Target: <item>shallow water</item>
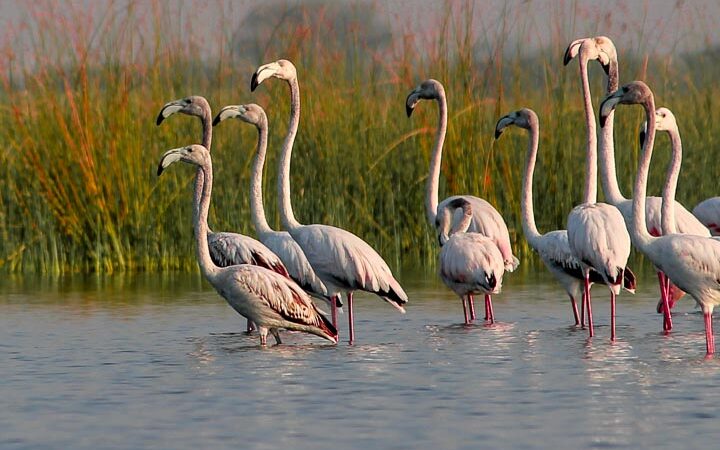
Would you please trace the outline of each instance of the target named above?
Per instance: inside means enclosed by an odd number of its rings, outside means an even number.
[[[720,372],[719,359],[704,359],[703,319],[689,300],[679,302],[671,336],[662,336],[660,316],[655,314],[656,288],[653,274],[644,274],[638,294],[621,296],[618,305],[618,342],[609,343],[607,292],[598,286],[593,290],[597,337],[588,340],[586,332],[571,326],[571,311],[563,292],[542,271],[525,276],[507,275],[503,293],[494,302],[497,325],[463,327],[461,303],[431,275],[402,274],[411,301],[404,316],[374,297],[359,295],[356,304],[357,345],[332,345],[312,336],[285,332],[283,346],[260,348],[257,337],[241,333],[245,322],[195,275],[94,278],[48,279],[3,277],[0,281],[0,448],[241,448],[245,449],[492,448],[713,448],[717,445]]]

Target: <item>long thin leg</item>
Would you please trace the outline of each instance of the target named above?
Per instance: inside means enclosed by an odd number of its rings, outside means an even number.
[[[488,311],[488,319],[491,324],[494,324],[495,322],[494,318],[494,314],[491,297],[489,294],[485,294],[485,297],[486,307]]]
[[[353,294],[351,290],[347,295],[348,311],[348,322],[349,344],[353,344],[355,339],[354,328],[353,302]]]
[[[585,330],[586,322],[586,308],[587,300],[585,288],[583,283],[583,291],[581,295],[581,328]]]
[[[585,276],[584,288],[585,292],[585,301],[587,304],[587,320],[589,332],[589,336],[592,337],[594,336],[594,330],[592,312],[591,299],[590,290],[589,275],[589,271]]]
[[[611,292],[610,304],[611,312],[611,341],[615,341],[616,337],[616,296],[614,292]]]
[[[490,312],[489,311],[487,302],[485,300],[485,315],[484,319],[485,321],[489,320],[490,316]]]
[[[274,337],[276,341],[276,345],[278,345],[282,344],[282,343],[278,329],[274,328],[272,328],[271,327],[270,332]]]
[[[470,324],[469,318],[469,314],[467,302],[465,297],[461,297],[462,304],[463,304],[464,322],[465,326]]]
[[[663,308],[663,329],[666,333],[672,330],[672,319],[671,312],[669,304],[669,280],[662,271],[658,271],[657,274],[660,287],[660,291]]]
[[[259,327],[259,331],[261,343],[261,346],[266,346],[267,344],[267,337],[268,329],[264,327]]]
[[[715,350],[714,345],[714,338],[712,322],[712,314],[709,312],[705,312],[704,315],[705,326],[706,338],[706,345],[707,355],[713,355]]]
[[[337,322],[338,314],[337,307],[338,299],[339,295],[337,294],[331,297],[331,318],[333,326],[338,330],[339,330]]]
[[[580,324],[580,320],[577,303],[575,299],[572,295],[569,295],[573,312],[575,322],[575,326],[581,325]]]
[[[469,311],[470,315],[470,320],[473,321],[477,318],[476,317],[474,305],[474,298],[472,294],[468,294]]]

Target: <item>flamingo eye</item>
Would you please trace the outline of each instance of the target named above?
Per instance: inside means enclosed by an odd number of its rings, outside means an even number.
[[[193,149],[192,148],[188,148],[188,153],[192,153],[193,151]]]

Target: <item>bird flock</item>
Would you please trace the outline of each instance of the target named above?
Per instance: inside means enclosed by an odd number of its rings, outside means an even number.
[[[707,355],[715,353],[711,313],[720,300],[720,240],[712,235],[720,235],[720,197],[708,198],[690,212],[674,199],[682,157],[682,147],[677,122],[669,108],[656,108],[653,93],[641,80],[620,86],[617,53],[613,42],[605,36],[573,40],[564,53],[564,66],[578,59],[587,134],[583,201],[569,212],[565,229],[539,233],[534,217],[532,186],[539,145],[540,128],[537,114],[527,107],[500,117],[495,128],[495,140],[511,125],[529,131],[521,198],[522,226],[527,241],[568,294],[575,324],[594,336],[591,289],[593,283],[606,285],[610,296],[610,340],[616,340],[616,296],[623,290],[634,293],[637,279],[627,263],[632,246],[644,254],[656,267],[661,297],[656,310],[663,315],[663,332],[672,331],[671,311],[675,301],[686,293],[693,297],[704,314]],[[157,126],[177,112],[199,118],[203,127],[201,143],[165,151],[158,166],[158,175],[178,160],[197,166],[193,202],[193,215],[197,257],[202,274],[231,307],[247,319],[247,332],[258,329],[261,345],[266,346],[269,332],[280,345],[282,329],[311,333],[337,344],[339,336],[338,313],[347,309],[349,343],[355,342],[353,293],[359,290],[373,293],[404,314],[408,297],[382,257],[361,238],[343,229],[323,224],[302,225],[295,217],[291,203],[290,168],[293,146],[300,122],[300,93],[296,67],[285,58],[258,67],[251,78],[251,92],[271,78],[285,81],[289,88],[290,116],[278,166],[278,204],[283,231],[272,230],[266,219],[262,195],[262,177],[267,150],[269,127],[265,110],[255,103],[226,106],[213,118],[207,99],[196,95],[165,103],[156,119]],[[491,295],[500,293],[504,274],[515,270],[520,262],[513,252],[504,217],[487,200],[471,195],[453,195],[439,202],[438,196],[443,146],[448,124],[448,109],[445,89],[440,81],[428,78],[409,93],[405,102],[408,118],[422,100],[437,100],[438,121],[426,190],[426,217],[438,234],[440,279],[461,298],[466,326],[476,319],[474,296],[484,296],[484,320],[489,324],[496,322]],[[259,240],[236,233],[211,231],[207,222],[213,183],[211,148],[213,127],[232,117],[254,126],[258,132],[250,188],[251,217]],[[640,133],[642,148],[632,197],[626,198],[620,190],[615,170],[613,129],[615,108],[623,104],[644,107],[646,121]],[[649,168],[656,131],[667,131],[673,145],[662,197],[646,197]],[[604,70],[607,86],[596,122],[588,75],[589,62],[598,61]],[[602,187],[607,203],[597,202],[598,162]],[[329,319],[315,302],[330,308]]]

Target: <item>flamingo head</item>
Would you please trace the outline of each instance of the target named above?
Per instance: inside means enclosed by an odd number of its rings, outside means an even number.
[[[503,132],[508,126],[513,125],[526,129],[530,129],[538,124],[538,119],[536,114],[533,110],[526,108],[520,109],[522,110],[515,111],[500,118],[495,127],[495,139],[498,139]]]
[[[612,40],[605,36],[596,36],[598,37],[576,39],[570,43],[564,54],[563,62],[565,66],[579,54],[586,61],[597,60],[601,65],[607,76],[611,74],[613,68],[617,69],[617,53],[616,48]]]
[[[208,102],[203,96],[191,96],[172,101],[165,104],[158,115],[156,121],[156,125],[160,125],[165,119],[176,113],[180,113],[203,118],[207,115],[210,115],[210,107]]]
[[[655,119],[656,131],[665,131],[669,132],[678,130],[678,127],[676,119],[672,111],[662,106],[655,111]],[[641,148],[643,146],[647,130],[647,122],[643,122],[639,135]]]
[[[232,105],[223,107],[213,121],[213,126],[215,126],[226,119],[233,118],[237,118],[245,122],[259,127],[263,124],[267,124],[267,117],[263,108],[256,104],[252,103],[251,104],[239,105]]]
[[[422,100],[439,99],[444,92],[444,87],[440,82],[434,79],[429,79],[424,81],[414,89],[410,93],[406,99],[406,113],[409,118],[417,104]]]
[[[274,62],[262,65],[254,72],[251,81],[251,91],[253,91],[265,80],[272,77],[288,81],[298,78],[296,68],[293,63],[285,59],[281,59]]]
[[[211,166],[211,160],[209,151],[204,146],[197,144],[169,150],[162,157],[159,163],[157,173],[159,177],[165,169],[174,163],[179,161],[199,166],[204,168]]]
[[[615,109],[618,104],[640,104],[650,100],[654,101],[652,92],[648,86],[643,81],[634,81],[623,86],[619,89],[607,96],[602,102],[600,108],[600,126],[604,127],[607,119],[611,112]]]

